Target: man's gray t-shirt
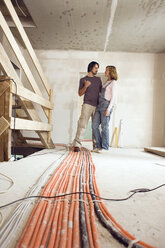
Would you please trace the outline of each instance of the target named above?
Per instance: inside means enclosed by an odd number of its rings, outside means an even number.
[[[84,103],[87,104],[94,106],[97,106],[99,97],[99,93],[101,92],[102,84],[101,80],[100,78],[95,76],[93,77],[86,76],[80,79],[79,90],[81,90],[84,86],[85,80],[87,80],[91,82],[90,86],[86,89],[86,91],[84,95]]]

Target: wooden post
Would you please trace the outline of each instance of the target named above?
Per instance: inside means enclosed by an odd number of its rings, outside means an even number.
[[[115,127],[115,148],[119,147],[118,146],[118,142],[117,131],[117,127]]]
[[[50,108],[48,111],[48,124],[51,124],[52,118],[52,111]],[[52,89],[50,89],[49,92],[49,101],[52,102]],[[48,134],[48,143],[50,143],[51,135],[51,131],[49,131]]]
[[[11,81],[7,80],[6,81],[0,82],[0,117],[3,117],[9,124],[10,125],[11,119],[12,105],[12,100],[11,85]],[[10,126],[9,126],[2,134],[0,137],[0,161],[7,161],[10,159],[11,155],[11,131]],[[0,79],[1,80],[7,79],[9,78],[5,76],[1,76]]]

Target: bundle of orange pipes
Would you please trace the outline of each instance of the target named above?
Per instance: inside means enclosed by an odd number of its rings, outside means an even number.
[[[21,248],[46,247],[50,248],[57,247],[63,248],[80,247],[100,247],[99,240],[99,234],[97,229],[96,220],[97,216],[103,225],[116,239],[127,247],[136,238],[123,229],[115,220],[108,211],[102,201],[93,194],[100,196],[95,177],[95,168],[91,154],[87,149],[82,148],[80,152],[74,153],[71,148],[68,155],[56,170],[41,192],[41,196],[58,196],[64,194],[79,192],[79,193],[60,197],[52,199],[40,199],[33,210],[21,236],[18,241],[16,247]],[[153,247],[139,240],[130,247],[137,248],[144,247],[149,248],[153,248]]]

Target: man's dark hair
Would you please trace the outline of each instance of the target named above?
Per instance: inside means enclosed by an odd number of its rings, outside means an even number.
[[[93,61],[89,63],[87,70],[88,72],[92,71],[93,67],[97,64],[99,68],[99,64],[97,62]]]

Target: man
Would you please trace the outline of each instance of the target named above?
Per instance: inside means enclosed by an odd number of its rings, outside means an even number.
[[[76,136],[73,142],[74,151],[77,152],[79,151],[81,146],[82,146],[81,141],[83,139],[87,126],[90,117],[93,119],[96,107],[98,103],[99,94],[101,91],[102,87],[102,83],[100,78],[95,76],[96,75],[98,71],[99,65],[97,62],[93,61],[88,65],[88,70],[87,68],[88,73],[84,78],[80,79],[79,90],[78,92],[80,96],[84,95],[84,101],[82,106],[81,113],[78,123],[78,127],[77,129]],[[93,148],[95,148],[94,141],[93,139]]]

